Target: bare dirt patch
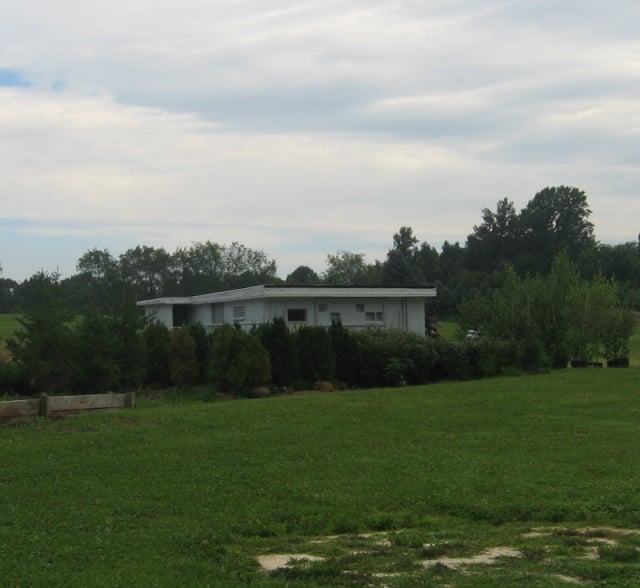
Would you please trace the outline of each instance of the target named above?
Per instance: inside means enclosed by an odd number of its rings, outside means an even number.
[[[453,569],[468,565],[476,565],[481,564],[488,565],[492,565],[496,564],[499,558],[511,558],[522,557],[522,553],[514,548],[505,546],[501,546],[488,549],[475,556],[454,558],[446,557],[424,560],[420,563],[425,567],[429,567],[441,564]]]
[[[269,554],[265,555],[259,555],[256,558],[262,570],[266,572],[272,572],[279,569],[288,568],[292,567],[295,563],[306,562],[324,561],[324,558],[308,554]]]
[[[577,578],[560,574],[553,574],[551,577],[562,582],[575,585],[583,585],[586,583],[579,578]]]

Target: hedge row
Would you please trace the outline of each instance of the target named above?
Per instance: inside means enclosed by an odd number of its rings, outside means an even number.
[[[123,389],[132,386],[158,387],[185,387],[211,383],[221,392],[245,395],[262,386],[270,386],[273,390],[313,388],[320,382],[330,382],[342,388],[363,388],[422,384],[439,380],[482,378],[516,370],[536,371],[547,367],[548,362],[540,349],[519,348],[504,341],[479,338],[457,342],[428,338],[399,331],[371,329],[351,332],[335,322],[330,328],[302,327],[291,332],[281,318],[248,332],[226,324],[209,335],[201,324],[185,326],[172,331],[160,323],[153,323],[137,334],[128,333],[127,354],[119,348],[117,334],[109,331],[109,323],[81,326],[66,333],[67,355],[58,353],[57,362],[46,359],[37,364],[36,371],[24,360],[0,366],[0,393],[28,394],[49,393],[81,393]],[[97,346],[95,336],[88,338],[88,326],[99,330],[101,344]]]

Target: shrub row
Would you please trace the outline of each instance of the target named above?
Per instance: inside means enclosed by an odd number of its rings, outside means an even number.
[[[143,386],[152,388],[183,387],[211,383],[221,392],[242,395],[250,394],[258,387],[270,385],[274,389],[309,389],[321,382],[330,382],[340,387],[363,388],[422,384],[445,379],[466,379],[488,377],[515,370],[537,371],[549,366],[542,350],[535,346],[482,338],[453,342],[423,337],[399,331],[371,329],[351,332],[335,322],[330,328],[303,327],[290,331],[281,318],[247,332],[226,324],[209,335],[200,323],[171,330],[157,321],[136,332],[121,332],[110,321],[93,319],[84,320],[58,337],[56,355],[33,358],[35,351],[24,340],[15,362],[0,366],[0,392],[17,394],[97,392]]]

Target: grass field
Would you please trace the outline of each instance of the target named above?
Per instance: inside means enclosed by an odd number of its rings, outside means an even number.
[[[0,314],[0,341],[1,341],[12,336],[15,331],[19,326],[19,324],[17,320],[19,315],[15,314]]]
[[[551,374],[399,389],[273,397],[268,399],[209,402],[140,399],[138,409],[44,422],[39,420],[0,426],[0,584],[8,586],[474,586],[567,586],[569,581],[611,586],[640,586],[640,370],[563,370]],[[269,572],[260,569],[257,556],[299,555],[292,568]],[[497,556],[491,565],[444,559],[482,556]],[[323,559],[304,562],[301,553]]]

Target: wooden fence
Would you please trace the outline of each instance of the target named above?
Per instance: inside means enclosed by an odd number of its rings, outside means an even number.
[[[135,391],[124,394],[117,394],[113,393],[65,396],[53,396],[43,395],[39,398],[24,400],[19,400],[0,402],[0,420],[8,420],[21,417],[35,417],[39,416],[47,418],[54,416],[58,416],[102,410],[133,408],[135,404]]]

